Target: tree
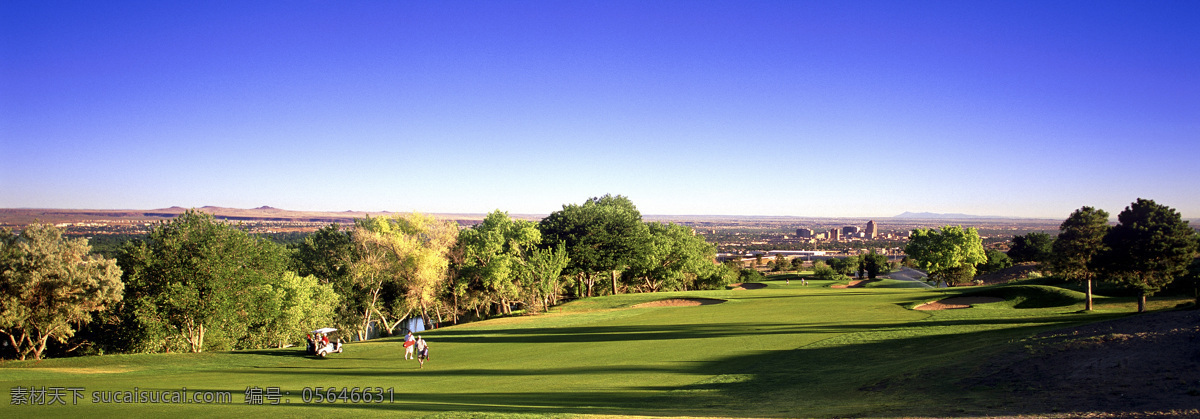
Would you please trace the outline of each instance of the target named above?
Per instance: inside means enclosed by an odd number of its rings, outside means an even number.
[[[357,257],[351,270],[357,285],[369,297],[361,316],[359,336],[363,339],[377,317],[387,331],[391,331],[403,320],[417,313],[427,319],[432,311],[440,317],[442,310],[440,295],[447,287],[448,255],[458,236],[458,224],[453,222],[438,220],[431,216],[418,213],[395,215],[391,217],[369,217],[357,220],[353,236]]]
[[[211,215],[194,210],[189,210],[176,218],[157,225],[144,241],[129,242],[123,250],[118,261],[124,270],[127,293],[124,313],[135,327],[134,351],[185,350],[196,352],[252,347],[254,342],[246,338],[268,324],[258,309],[265,292],[278,285],[287,270],[288,260],[284,248],[270,241],[252,236],[227,223],[215,221]]]
[[[944,226],[940,231],[925,229],[917,229],[913,231],[904,250],[918,268],[926,271],[932,279],[945,282],[949,285],[969,282],[973,278],[976,271],[975,266],[986,261],[981,239],[974,228],[963,228],[959,226]]]
[[[124,284],[120,281],[121,271],[114,260],[88,255],[91,249],[86,239],[64,239],[60,230],[52,226],[36,223],[28,226],[17,236],[7,229],[0,230],[0,329],[22,360],[32,353],[33,359],[40,359],[50,340],[64,343],[74,335],[77,326],[91,322],[93,312],[105,310],[122,299]]]
[[[1138,313],[1145,312],[1146,298],[1172,282],[1175,278],[1184,274],[1189,263],[1195,258],[1196,244],[1195,233],[1174,209],[1158,204],[1151,200],[1140,198],[1118,214],[1119,224],[1111,228],[1104,237],[1103,243],[1107,248],[1098,255],[1102,270],[1116,280],[1138,290]]]
[[[671,223],[666,224],[654,222],[647,225],[649,237],[643,251],[636,257],[626,273],[627,277],[636,280],[638,288],[648,292],[654,292],[662,290],[680,290],[695,289],[697,280],[713,274],[714,267],[715,247],[700,236],[695,235],[691,228]]]
[[[781,254],[777,254],[774,261],[775,262],[774,269],[776,271],[786,271],[792,269],[792,265],[791,261]]]
[[[856,255],[844,258],[832,258],[828,260],[828,266],[832,268],[836,272],[841,275],[847,276],[854,275],[859,266],[859,259]]]
[[[571,257],[566,272],[578,277],[581,284],[586,287],[586,295],[591,297],[596,280],[602,275],[609,274],[612,280],[612,293],[617,294],[619,273],[628,267],[642,250],[648,239],[648,228],[642,221],[640,213],[627,197],[607,195],[587,200],[581,205],[564,205],[562,210],[551,213],[537,225],[543,236],[542,248],[553,248],[562,243]]]
[[[569,265],[569,256],[561,242],[555,249],[532,249],[520,271],[520,276],[526,289],[525,300],[527,306],[536,310],[537,303],[541,304],[543,311],[548,310],[551,305],[557,304],[557,300],[562,290],[562,271]]]
[[[536,225],[528,221],[511,219],[507,213],[498,210],[491,213],[479,224],[471,228],[459,231],[457,244],[462,250],[462,260],[457,268],[457,275],[453,294],[456,298],[465,295],[470,289],[479,292],[479,298],[474,302],[476,311],[482,305],[496,305],[499,313],[511,313],[511,302],[521,301],[523,288],[519,275],[530,253],[541,241],[541,234]]]
[[[269,284],[260,288],[261,294],[254,307],[260,320],[253,328],[257,332],[246,335],[246,347],[284,347],[288,344],[299,342],[306,332],[326,326],[334,319],[336,310],[341,300],[331,284],[321,284],[317,278],[311,275],[302,277],[293,272],[285,272],[284,276],[273,284]]]
[[[1006,254],[997,250],[990,249],[985,252],[986,262],[976,266],[977,271],[987,273],[1010,267],[1013,265],[1011,258]]]
[[[1092,281],[1095,276],[1093,268],[1093,258],[1105,250],[1104,239],[1110,228],[1108,224],[1109,215],[1105,210],[1084,206],[1071,214],[1060,226],[1060,232],[1052,247],[1052,253],[1048,260],[1050,268],[1055,274],[1067,279],[1081,281],[1086,284],[1086,310],[1090,311],[1093,307]]]
[[[1185,278],[1191,283],[1194,300],[1194,306],[1200,309],[1200,258],[1194,259],[1188,268],[1188,274]],[[1198,231],[1196,241],[1200,243],[1200,233]]]
[[[715,266],[713,270],[708,275],[698,278],[695,287],[699,290],[712,290],[723,289],[728,285],[737,281],[740,275],[741,266],[740,262],[729,260]]]
[[[1007,253],[1014,263],[1029,262],[1046,262],[1052,253],[1052,248],[1054,239],[1048,234],[1040,232],[1031,232],[1023,236],[1014,236],[1012,240],[1013,245]]]
[[[765,277],[757,269],[747,268],[742,268],[739,272],[738,281],[743,284],[748,283],[760,282],[765,280]]]
[[[300,277],[315,276],[321,284],[329,284],[340,298],[335,310],[333,324],[344,330],[353,330],[360,324],[359,317],[368,304],[368,293],[358,288],[352,274],[352,268],[356,260],[355,247],[351,233],[336,224],[331,224],[308,235],[292,255],[292,266]]]
[[[353,242],[350,233],[342,230],[338,224],[331,224],[308,235],[300,244],[292,256],[293,267],[298,274],[302,276],[314,275],[323,283],[337,283],[339,279],[349,277],[353,254]]]
[[[813,278],[821,280],[831,280],[835,281],[844,280],[849,280],[848,276],[838,273],[834,268],[830,267],[825,261],[816,260],[813,264]]]
[[[868,279],[875,279],[880,273],[890,273],[891,269],[887,256],[878,254],[873,252],[862,256],[861,261],[862,269],[866,272]]]

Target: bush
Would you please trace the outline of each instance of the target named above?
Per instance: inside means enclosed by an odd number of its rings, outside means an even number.
[[[818,261],[814,263],[813,269],[814,273],[813,278],[821,280],[831,280],[838,281],[849,280],[848,276],[839,273],[822,261]]]
[[[765,280],[765,277],[758,271],[754,269],[746,268],[740,269],[739,275],[738,282],[744,283],[751,282],[759,282]]]

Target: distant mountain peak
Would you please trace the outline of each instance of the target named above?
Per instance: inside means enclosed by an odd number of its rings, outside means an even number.
[[[942,213],[920,212],[909,212],[907,211],[891,218],[906,219],[973,219],[996,218],[1006,218],[1008,217],[990,216],[984,216],[955,213]]]
[[[270,206],[263,205],[265,206],[261,206],[253,209],[260,210],[276,210],[278,209]]]

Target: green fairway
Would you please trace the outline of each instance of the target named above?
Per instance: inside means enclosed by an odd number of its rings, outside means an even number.
[[[543,315],[497,319],[421,333],[430,342],[431,359],[424,368],[404,359],[398,338],[348,344],[345,352],[322,359],[302,355],[302,349],[192,354],[120,355],[3,363],[1,381],[10,394],[2,409],[7,415],[132,417],[136,416],[329,415],[471,416],[528,414],[766,417],[807,417],[965,414],[986,412],[1006,396],[988,388],[964,390],[955,384],[989,356],[1036,332],[1123,315],[1134,308],[1128,303],[1117,305],[1098,300],[1098,310],[1082,315],[1076,294],[1048,287],[978,290],[1007,300],[964,310],[924,312],[906,308],[960,291],[895,288],[830,289],[821,281],[799,282],[768,281],[763,289],[623,295],[574,301]],[[186,397],[204,397],[204,391],[229,393],[230,403],[93,403],[107,391],[183,391]],[[18,387],[61,394],[65,406],[12,404]],[[685,297],[721,299],[724,303],[686,307],[631,307],[639,303]],[[278,388],[280,406],[246,404],[248,390]],[[317,388],[360,389],[333,403],[318,403],[313,392]],[[934,383],[927,379],[933,374],[948,378]]]

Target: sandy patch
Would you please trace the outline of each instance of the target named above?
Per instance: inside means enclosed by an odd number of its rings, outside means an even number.
[[[750,290],[766,288],[768,286],[762,283],[735,283],[730,285],[731,289],[736,290]]]
[[[638,304],[633,306],[634,308],[651,307],[673,307],[696,306],[717,304],[725,302],[726,300],[701,298],[684,298],[682,299],[672,299],[662,300]]]
[[[848,284],[844,285],[832,285],[831,288],[843,289],[846,288],[855,288],[860,287],[863,282],[867,282],[864,280],[851,280]]]
[[[975,304],[981,304],[1005,301],[1001,298],[991,297],[954,297],[938,301],[924,304],[914,307],[915,310],[934,310],[959,309],[968,308]]]

